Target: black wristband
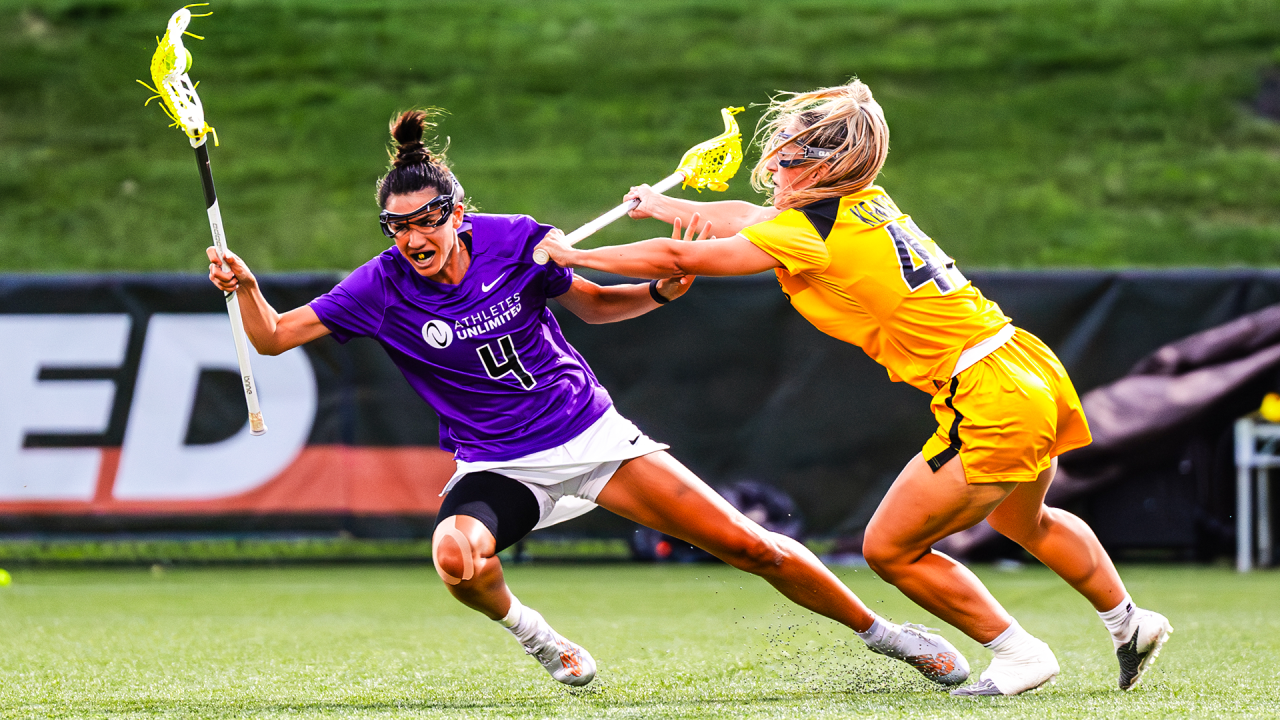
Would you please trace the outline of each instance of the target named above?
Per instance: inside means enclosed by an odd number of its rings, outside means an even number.
[[[660,294],[657,289],[658,279],[652,279],[648,286],[650,295],[654,301],[660,304],[666,304],[671,301]]]

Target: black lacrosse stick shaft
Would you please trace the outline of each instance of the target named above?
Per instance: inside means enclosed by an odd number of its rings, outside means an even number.
[[[207,147],[207,142],[202,142],[195,150],[200,175],[207,208],[212,207],[217,200]]]

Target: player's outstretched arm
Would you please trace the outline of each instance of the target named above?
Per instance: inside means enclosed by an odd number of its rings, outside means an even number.
[[[581,319],[590,324],[602,324],[629,319],[646,313],[683,295],[693,283],[694,276],[683,275],[659,279],[653,284],[601,286],[580,276],[575,276],[570,290],[555,299]],[[681,236],[681,222],[677,219],[673,226],[673,241],[689,243],[695,239],[693,226]],[[564,244],[562,231],[553,228],[546,237],[553,243]],[[696,238],[701,239],[707,236],[707,228]]]
[[[681,218],[674,219],[672,239],[660,238],[624,245],[603,247],[590,250],[578,249],[567,243],[563,234],[558,231],[549,232],[536,248],[547,252],[551,260],[562,267],[585,267],[637,278],[663,279],[702,275],[721,276],[748,275],[783,266],[777,260],[740,235],[715,240],[710,221],[703,222],[700,213],[695,212],[690,219],[690,231],[697,226],[701,229],[695,243],[689,231],[681,238]]]
[[[576,249],[549,236],[538,246],[547,250],[552,261],[563,267],[585,267],[637,278],[664,278],[699,275],[718,276],[750,275],[782,266],[777,260],[740,235],[728,238],[708,240],[692,243],[663,238],[647,240],[636,243],[585,250]]]
[[[688,289],[694,278],[687,276],[661,279],[651,291],[648,283],[607,286],[602,286],[576,275],[568,292],[555,298],[563,306],[588,324],[601,324],[621,321],[639,316],[660,307],[660,303],[652,296],[655,292],[669,302],[683,295]]]
[[[688,228],[695,224],[692,216],[699,215],[702,223],[710,225],[710,237],[727,238],[736,234],[744,228],[773,218],[780,212],[772,207],[761,206],[738,200],[704,202],[670,197],[653,191],[648,184],[633,187],[624,200],[640,199],[639,205],[629,212],[629,216],[636,219],[652,217],[673,225],[679,220]]]
[[[263,355],[276,355],[330,333],[308,304],[280,315],[267,302],[261,292],[255,277],[248,267],[238,256],[228,251],[225,258],[231,271],[223,271],[214,248],[210,247],[206,250],[210,261],[210,279],[223,293],[236,291],[246,335],[257,351]]]

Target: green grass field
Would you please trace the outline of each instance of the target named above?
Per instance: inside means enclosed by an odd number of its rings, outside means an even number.
[[[509,581],[525,603],[540,609],[558,629],[590,648],[600,665],[599,679],[583,691],[560,687],[497,626],[451,600],[429,566],[353,566],[220,569],[16,570],[13,585],[0,590],[0,717],[572,717],[699,718],[728,717],[955,717],[1044,718],[1119,717],[1274,717],[1279,709],[1280,617],[1275,611],[1278,578],[1273,572],[1241,576],[1223,568],[1123,567],[1132,594],[1170,617],[1177,632],[1139,690],[1123,694],[1114,689],[1116,670],[1109,639],[1088,605],[1043,568],[1004,573],[979,568],[979,573],[1024,626],[1053,645],[1064,670],[1057,684],[1025,697],[960,701],[935,690],[906,666],[870,654],[842,627],[788,606],[764,582],[722,566],[531,565],[510,568]],[[876,610],[897,620],[927,620],[924,614],[867,570],[842,569],[843,579]],[[979,670],[990,656],[966,639],[958,644]]]
[[[374,223],[373,183],[385,167],[386,120],[399,108],[435,104],[451,111],[440,130],[453,140],[450,155],[469,194],[486,211],[527,213],[570,229],[616,203],[627,186],[665,177],[686,147],[720,132],[719,107],[763,103],[772,92],[839,84],[856,74],[869,83],[887,112],[894,140],[882,184],[963,267],[1250,265],[1280,263],[1280,126],[1251,111],[1261,74],[1280,60],[1280,4],[1267,0],[764,0],[542,0],[534,4],[515,0],[213,0],[213,17],[196,20],[193,74],[223,145],[212,152],[230,242],[260,271],[353,268],[387,245]],[[208,233],[191,151],[133,80],[144,77],[156,36],[179,3],[150,0],[0,0],[0,271],[203,270]],[[615,225],[598,236],[601,242],[631,241],[664,231],[653,223]],[[741,175],[727,196],[759,200]],[[761,112],[756,106],[741,117],[749,128]]]

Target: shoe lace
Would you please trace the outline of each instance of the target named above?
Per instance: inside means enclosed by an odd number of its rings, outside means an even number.
[[[548,650],[554,650],[553,646],[524,645],[525,654],[532,655],[541,660],[545,659],[544,656],[548,655]]]
[[[921,624],[906,622],[908,623],[903,623],[901,627],[906,631],[922,635],[926,633],[936,633],[940,630],[936,628],[931,628]]]
[[[550,638],[539,635],[534,641],[528,644],[522,644],[526,653],[535,657],[544,665],[559,657],[560,651],[558,643],[553,637]]]

